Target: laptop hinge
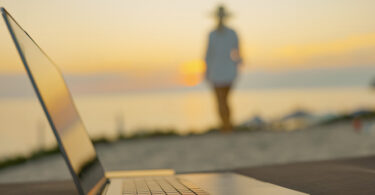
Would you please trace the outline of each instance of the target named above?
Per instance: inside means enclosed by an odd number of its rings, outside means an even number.
[[[98,191],[98,195],[102,195],[106,194],[106,192],[110,183],[110,181],[107,177],[106,180],[106,182],[102,185]]]

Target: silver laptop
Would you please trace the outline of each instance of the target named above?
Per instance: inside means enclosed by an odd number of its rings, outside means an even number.
[[[290,195],[305,194],[299,192],[261,181],[232,173],[213,173],[175,174],[173,170],[150,170],[105,172],[99,160],[94,147],[87,133],[75,106],[72,98],[61,73],[55,64],[27,33],[23,29],[4,8],[1,8],[1,12],[22,61],[55,136],[62,154],[70,171],[79,194],[124,194],[128,195],[143,194],[203,194],[221,194],[225,195],[234,194],[246,195],[253,194],[286,194]]]

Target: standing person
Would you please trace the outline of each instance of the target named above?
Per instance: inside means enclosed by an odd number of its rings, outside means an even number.
[[[209,41],[205,58],[206,64],[206,78],[214,90],[217,101],[218,110],[222,125],[222,132],[231,132],[233,128],[231,120],[231,111],[228,102],[228,97],[233,83],[237,75],[238,66],[242,61],[240,56],[238,38],[236,32],[225,25],[226,20],[229,15],[224,6],[219,6],[216,12],[217,26],[209,35]]]

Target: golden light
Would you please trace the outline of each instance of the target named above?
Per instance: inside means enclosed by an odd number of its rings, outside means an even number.
[[[205,70],[205,62],[202,60],[195,60],[187,62],[183,64],[182,64],[180,69],[181,79],[182,84],[186,86],[194,86],[200,83],[203,77]]]
[[[367,49],[375,47],[375,33],[370,33],[366,34],[360,34],[352,36],[347,37],[343,39],[335,40],[331,40],[326,42],[301,45],[292,45],[282,48],[278,49],[275,53],[274,57],[275,59],[279,58],[284,59],[293,64],[302,64],[307,62],[311,59],[318,57],[328,57],[332,58],[336,56],[340,57],[348,54],[353,53],[362,49]]]

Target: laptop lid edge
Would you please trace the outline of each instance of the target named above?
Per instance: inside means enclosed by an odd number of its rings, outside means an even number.
[[[50,115],[44,102],[37,86],[34,78],[30,70],[26,59],[21,48],[17,38],[9,21],[7,17],[10,17],[26,34],[39,48],[41,52],[45,53],[33,39],[29,35],[17,22],[6,10],[4,7],[0,7],[1,12],[13,41],[16,47],[18,53],[33,87],[39,101],[45,114],[53,132],[58,143],[59,149],[65,161],[72,176],[77,189],[80,194],[84,194],[84,191],[81,185],[78,177],[74,171],[62,143],[61,139],[53,122]],[[95,185],[90,192],[93,192],[94,188],[100,191],[108,183],[108,179],[104,174],[104,177],[99,180]],[[53,62],[47,55],[46,56]],[[96,187],[99,185],[101,187]]]

